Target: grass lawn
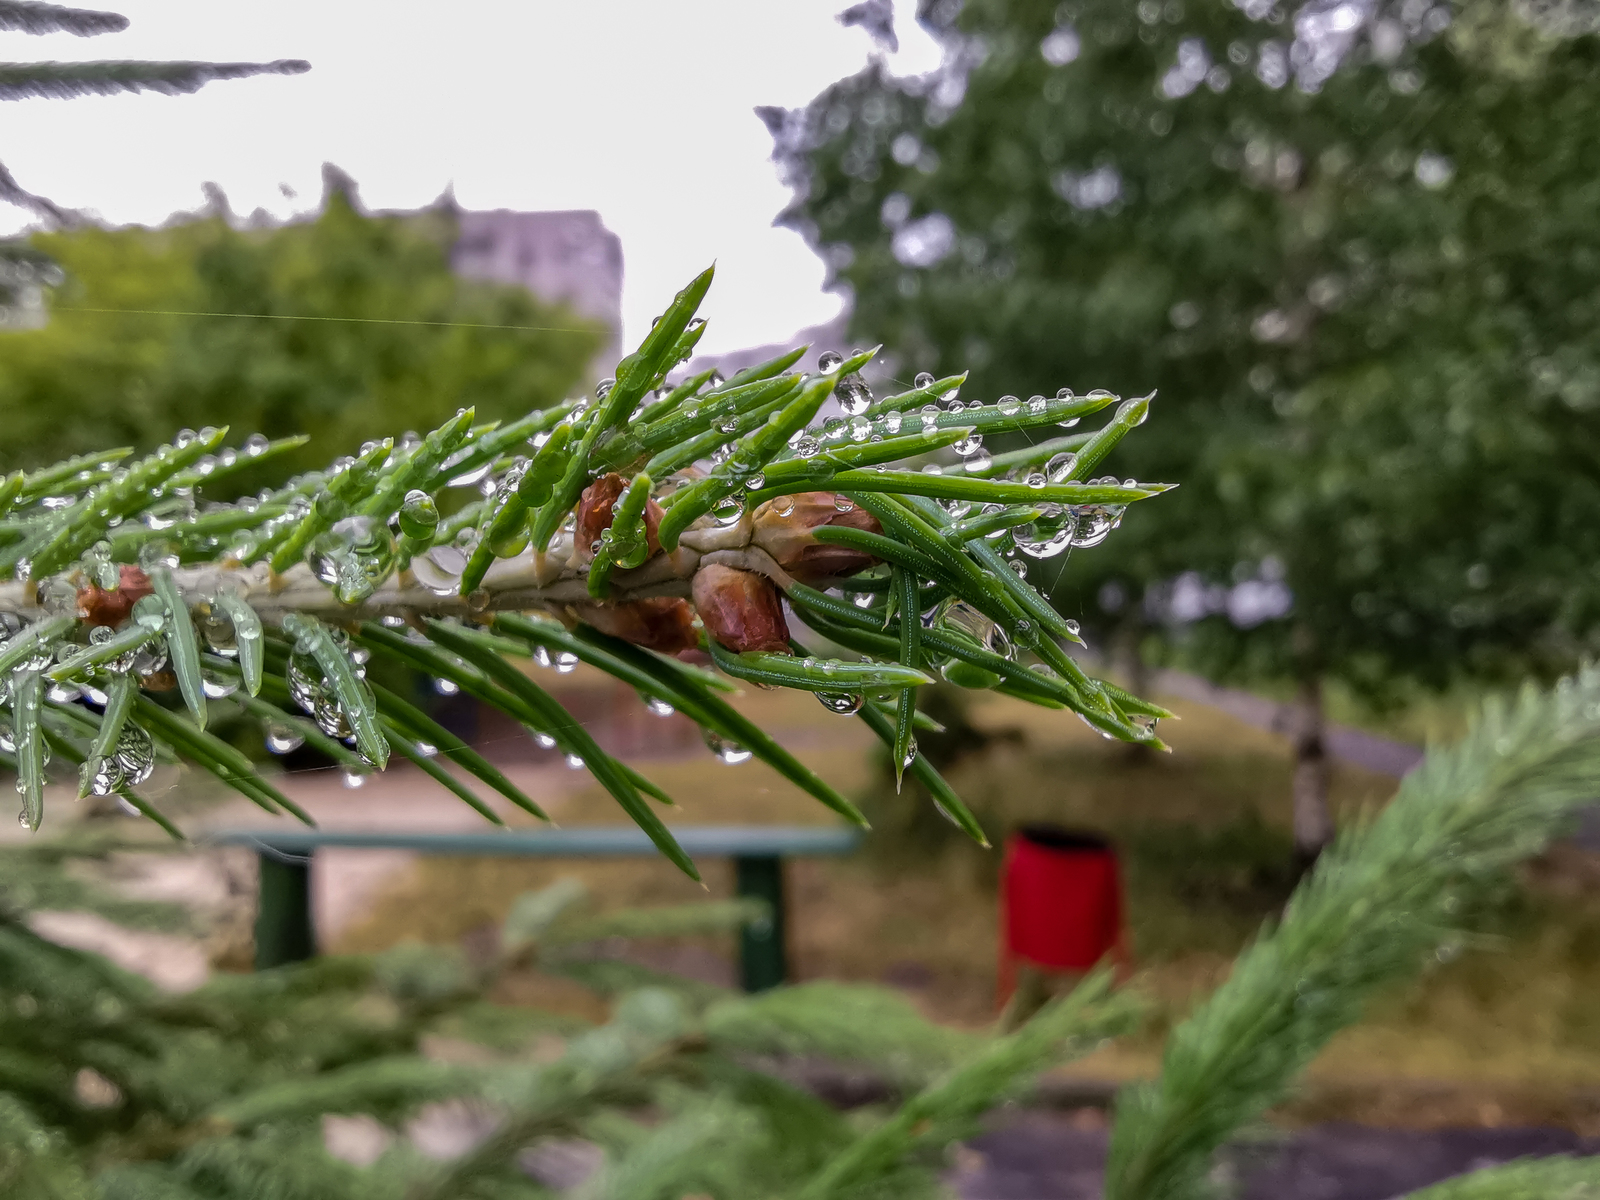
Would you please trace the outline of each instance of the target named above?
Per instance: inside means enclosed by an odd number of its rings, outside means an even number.
[[[1071,716],[984,695],[971,710],[974,724],[990,733],[1012,731],[949,772],[960,794],[995,828],[1043,819],[1109,833],[1121,847],[1138,984],[1157,1000],[1148,1029],[1075,1067],[1077,1075],[1111,1081],[1154,1073],[1163,1032],[1224,977],[1231,957],[1289,893],[1288,760],[1285,742],[1208,709],[1172,703],[1184,719],[1162,726],[1174,753],[1144,757],[1103,739]],[[1480,923],[1485,933],[1452,962],[1430,962],[1420,982],[1380,1001],[1362,1024],[1341,1036],[1319,1059],[1300,1095],[1280,1113],[1284,1120],[1350,1118],[1401,1124],[1558,1123],[1600,1134],[1600,857],[1563,851],[1527,869]],[[905,989],[931,1016],[962,1025],[979,1025],[993,1017],[998,854],[948,840],[936,853],[897,853],[893,833],[912,800],[884,793],[878,749],[860,723],[831,716],[806,694],[750,691],[739,702],[847,795],[869,796],[882,832],[852,861],[801,861],[791,865],[791,950],[799,977],[882,981]],[[439,942],[463,939],[502,917],[516,895],[568,874],[585,880],[603,908],[693,900],[707,894],[663,861],[571,862],[420,860],[332,950],[369,950],[409,938]],[[833,816],[757,763],[728,767],[697,751],[638,764],[682,804],[668,823],[829,823]],[[1395,781],[1340,768],[1334,778],[1335,807],[1345,820],[1391,795]],[[564,826],[626,820],[604,793],[594,786],[573,793],[553,815]],[[529,979],[518,986],[518,999],[579,1009],[592,1002],[554,982]],[[705,877],[713,895],[732,892],[731,867],[710,862]],[[706,942],[681,961],[704,964],[731,955],[731,946]],[[573,689],[597,686],[580,673],[564,683]]]

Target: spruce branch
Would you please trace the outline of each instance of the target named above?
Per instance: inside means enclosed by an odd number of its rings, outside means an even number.
[[[29,191],[22,186],[4,163],[0,163],[0,200],[28,210],[57,226],[72,225],[78,214],[62,207],[45,197]]]
[[[651,707],[688,715],[724,762],[757,757],[848,821],[866,824],[859,810],[718,694],[742,682],[812,691],[831,712],[865,718],[981,845],[982,829],[914,747],[915,688],[941,675],[1074,712],[1111,735],[1160,747],[1152,726],[1166,712],[1088,677],[1060,646],[1078,635],[1016,569],[1102,539],[1129,505],[1161,495],[1168,485],[1081,477],[1081,458],[995,480],[977,470],[983,435],[1038,430],[1118,407],[1089,444],[1107,450],[1144,420],[1148,400],[1119,402],[1108,393],[962,403],[957,375],[877,399],[858,374],[875,352],[821,355],[815,372],[794,371],[802,352],[791,350],[725,381],[713,373],[668,381],[705,329],[694,313],[712,278],[697,275],[595,395],[485,426],[466,408],[425,436],[367,442],[360,454],[229,504],[202,499],[213,483],[298,445],[206,426],[138,458],[119,448],[0,481],[0,714],[15,726],[27,825],[41,822],[50,723],[75,713],[83,736],[64,747],[91,792],[134,796],[156,757],[173,756],[206,770],[265,809],[309,819],[234,746],[206,732],[211,705],[229,697],[277,743],[308,739],[356,774],[383,768],[392,749],[492,821],[478,782],[540,816],[539,806],[412,704],[364,679],[369,654],[424,673],[504,712],[596,778],[685,874],[699,876],[653,807],[668,796],[606,751],[514,658],[565,668],[582,661],[634,687]],[[785,601],[816,630],[862,657],[820,656],[790,637]],[[967,511],[1008,510],[1003,526],[963,524]],[[474,778],[461,781],[428,760],[441,751]],[[714,671],[687,666],[678,655],[708,650]],[[896,697],[896,723],[862,707]],[[452,487],[479,487],[481,500],[451,503]],[[187,717],[147,694],[176,691]],[[947,470],[925,460],[940,453],[966,456]],[[131,705],[117,680],[138,679]],[[836,399],[845,419],[818,417]]]
[[[1380,988],[1416,973],[1460,938],[1456,913],[1504,869],[1538,852],[1568,824],[1578,806],[1592,800],[1600,758],[1600,668],[1589,667],[1546,692],[1527,686],[1513,702],[1489,702],[1462,744],[1430,753],[1382,812],[1343,832],[1294,894],[1279,925],[1269,928],[1238,958],[1228,981],[1170,1036],[1159,1081],[1126,1091],[1112,1140],[1107,1183],[1109,1200],[1184,1200],[1201,1195],[1211,1156],[1235,1128],[1269,1107],[1337,1032],[1358,1019],[1365,1004]]]
[[[1409,1194],[1406,1200],[1595,1200],[1600,1197],[1600,1158],[1580,1158],[1559,1156],[1543,1159],[1524,1159],[1497,1166],[1482,1168]]]
[[[1138,1001],[1112,992],[1111,973],[1104,969],[1089,976],[1074,991],[1043,1009],[1017,1032],[991,1041],[969,1061],[914,1096],[878,1128],[860,1138],[796,1192],[797,1200],[823,1200],[851,1195],[895,1170],[921,1142],[947,1143],[965,1124],[1026,1084],[1046,1067],[1093,1050],[1102,1040],[1126,1032],[1137,1018]]]
[[[65,32],[84,37],[125,30],[129,23],[127,18],[117,13],[81,9],[45,3],[40,0],[0,0],[0,31],[40,35],[56,32]]]
[[[212,63],[188,61],[156,62],[124,61],[79,62],[0,63],[0,101],[33,98],[63,99],[84,96],[149,91],[167,95],[190,94],[213,81],[244,78],[266,74],[289,75],[307,72],[311,65],[303,60],[277,60],[264,63]]]

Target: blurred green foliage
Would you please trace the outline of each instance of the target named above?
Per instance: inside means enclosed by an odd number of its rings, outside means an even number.
[[[266,229],[235,229],[219,216],[199,217],[157,229],[84,227],[33,236],[31,246],[57,263],[67,278],[49,297],[50,320],[41,328],[0,333],[0,468],[31,467],[112,444],[151,448],[180,428],[228,424],[237,434],[312,435],[312,444],[272,473],[325,466],[329,453],[351,453],[369,439],[435,427],[459,406],[474,405],[480,421],[516,417],[563,400],[583,386],[588,367],[607,334],[599,325],[513,287],[458,279],[449,268],[456,223],[443,208],[405,216],[365,216],[335,187],[315,220]],[[261,482],[241,475],[229,486],[253,491]]]
[[[909,374],[973,369],[965,399],[984,401],[1035,382],[1158,396],[1154,419],[1118,460],[1119,472],[1183,485],[1160,504],[1131,512],[1108,549],[1076,552],[1056,592],[1063,610],[1099,626],[1153,623],[1210,674],[1336,676],[1373,701],[1402,684],[1557,670],[1599,648],[1600,416],[1600,257],[1597,39],[1587,32],[1561,39],[1521,21],[1511,6],[1420,2],[1294,6],[1107,0],[936,0],[919,11],[947,48],[944,67],[927,77],[898,78],[879,61],[794,113],[767,112],[796,199],[781,219],[807,234],[853,299],[855,341],[884,341]],[[1259,604],[1281,583],[1293,591],[1292,613]]]

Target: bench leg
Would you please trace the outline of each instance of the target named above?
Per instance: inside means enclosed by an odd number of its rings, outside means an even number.
[[[788,973],[786,950],[784,876],[782,859],[775,856],[735,858],[737,896],[742,898],[751,897],[766,901],[771,918],[745,926],[740,935],[741,982],[745,992],[758,992],[775,987],[787,981]]]
[[[260,970],[309,959],[316,953],[311,908],[310,883],[310,854],[302,860],[290,861],[271,853],[260,853],[258,857],[260,870],[257,919],[255,925],[255,968]]]

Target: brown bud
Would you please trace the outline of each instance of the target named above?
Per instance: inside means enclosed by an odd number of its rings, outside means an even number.
[[[788,640],[789,634],[778,589],[769,579],[762,575],[721,565],[703,566],[696,572],[693,583],[694,605],[708,633],[721,645],[736,652],[755,651],[789,652]]]
[[[133,606],[140,598],[153,593],[153,586],[144,571],[134,564],[121,564],[118,588],[108,591],[93,583],[79,589],[77,599],[79,611],[84,613],[87,624],[115,627],[130,618]]]
[[[178,681],[176,675],[171,671],[166,669],[140,676],[139,683],[141,690],[149,692],[166,692],[178,688]]]
[[[767,500],[753,514],[753,541],[794,577],[806,583],[831,577],[851,575],[880,561],[866,552],[848,547],[822,544],[815,539],[812,531],[823,526],[846,527],[876,533],[882,533],[880,524],[872,514],[830,492],[809,492]]]
[[[694,613],[687,601],[677,597],[655,597],[619,604],[587,604],[575,606],[574,610],[579,619],[603,632],[651,650],[671,654],[699,647],[699,637],[694,625]]]
[[[613,472],[600,477],[585,489],[581,496],[576,512],[575,544],[580,553],[586,556],[593,552],[589,550],[614,521],[613,507],[627,489],[630,481],[621,474]],[[644,516],[647,546],[652,555],[660,551],[660,545],[657,532],[664,510],[652,497],[646,501]]]

